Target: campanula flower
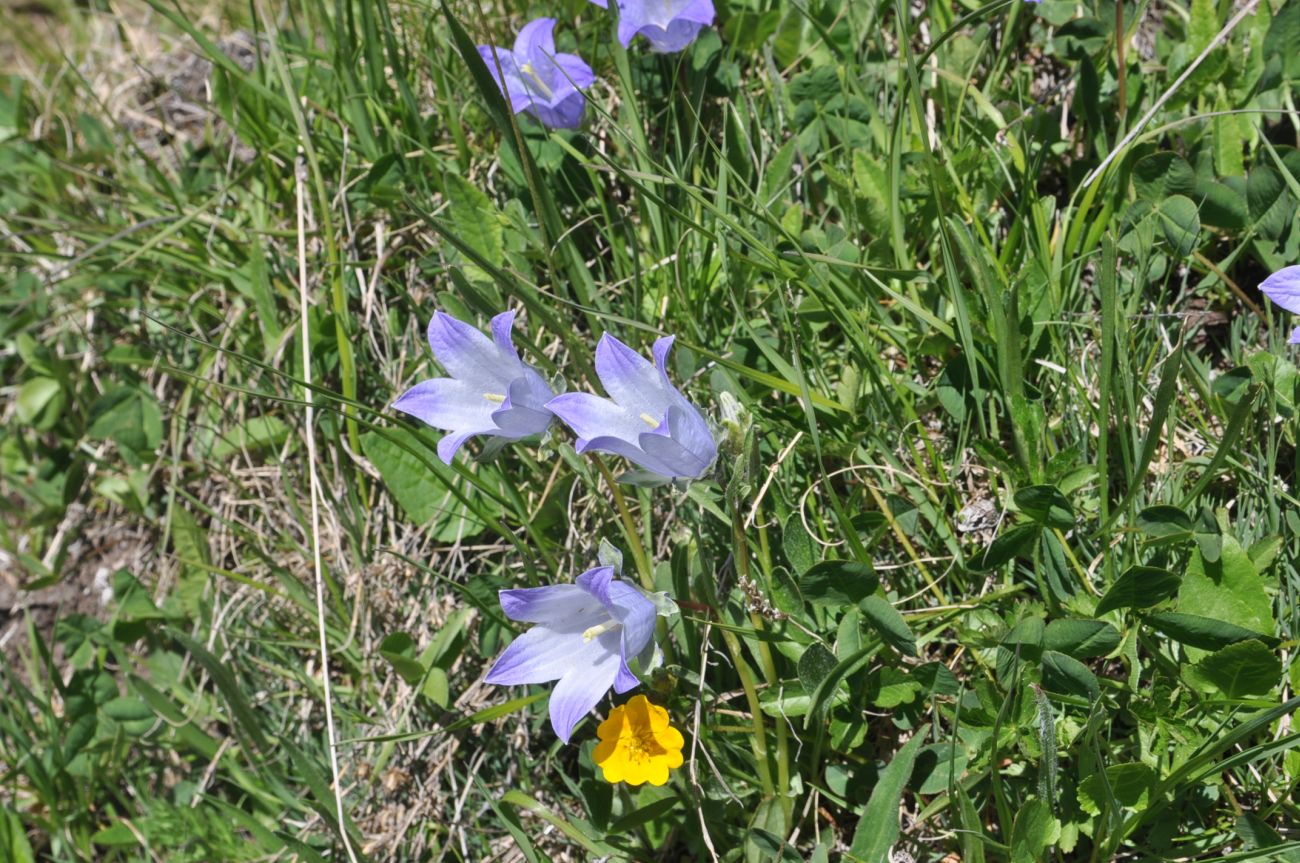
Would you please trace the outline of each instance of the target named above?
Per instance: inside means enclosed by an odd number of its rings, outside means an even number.
[[[622,694],[640,683],[627,662],[651,648],[656,616],[656,605],[631,584],[615,578],[613,566],[601,566],[582,573],[574,584],[560,584],[534,588],[502,590],[499,595],[502,608],[509,619],[537,624],[511,643],[486,675],[485,682],[501,685],[535,684],[558,680],[549,700],[550,721],[557,736],[567,744],[574,726],[594,708],[611,687]]]
[[[717,455],[717,446],[708,424],[698,410],[669,382],[665,365],[674,337],[659,338],[653,345],[654,365],[606,332],[598,344],[595,356],[595,369],[610,399],[584,393],[566,393],[551,400],[546,406],[578,435],[576,451],[604,451],[623,456],[663,481],[703,476]]]
[[[553,36],[554,18],[538,18],[525,25],[517,35],[513,50],[495,49],[491,46],[478,46],[478,51],[510,103],[514,113],[529,112],[545,125],[552,128],[575,128],[580,125],[585,107],[585,96],[581,93],[595,82],[595,73],[579,56],[556,52]]]
[[[715,11],[711,0],[618,0],[619,21],[618,38],[626,48],[637,35],[645,37],[655,52],[678,52],[695,40],[702,28],[714,23]],[[590,0],[601,8],[608,8],[606,0]]]
[[[1260,285],[1261,291],[1275,304],[1292,313],[1300,313],[1300,265],[1292,265],[1273,274]],[[1300,327],[1297,327],[1290,336],[1289,343],[1300,344]]]
[[[681,767],[684,739],[680,732],[671,726],[665,709],[648,701],[644,695],[636,695],[625,704],[611,710],[607,719],[598,726],[597,733],[600,741],[593,753],[593,760],[602,770],[604,779],[611,783],[623,782],[635,786],[648,782],[652,785],[661,786],[667,783],[670,769]]]
[[[449,465],[458,449],[472,436],[483,435],[516,440],[545,432],[553,416],[545,405],[555,394],[536,370],[521,361],[511,339],[514,311],[503,312],[491,319],[492,340],[468,325],[440,311],[435,314],[428,327],[428,339],[435,357],[451,376],[424,381],[409,389],[394,403],[394,407],[448,433],[438,442],[438,456]]]

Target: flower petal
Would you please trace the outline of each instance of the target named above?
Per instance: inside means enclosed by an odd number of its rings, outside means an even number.
[[[579,452],[585,449],[584,441],[610,437],[617,438],[636,448],[640,435],[648,430],[649,425],[632,412],[610,400],[586,393],[565,393],[547,402],[546,407],[572,429],[579,438]]]
[[[562,129],[575,129],[581,126],[586,102],[585,97],[575,89],[563,98],[548,101],[536,100],[530,110],[539,121],[549,128]],[[567,91],[571,89],[565,82],[562,87]],[[558,86],[555,93],[559,93]]]
[[[573,727],[594,708],[611,688],[617,675],[619,660],[617,645],[618,634],[614,632],[606,632],[586,644],[581,651],[570,655],[571,668],[560,680],[551,694],[549,708],[552,727],[563,742],[568,743]]]
[[[554,59],[558,74],[558,80],[566,82],[570,86],[579,90],[587,89],[595,82],[596,76],[591,67],[579,56],[567,53],[556,54]]]
[[[393,407],[437,428],[478,433],[490,431],[496,428],[491,415],[500,406],[482,397],[482,393],[461,381],[448,378],[438,378],[421,382],[409,389],[394,402]]]
[[[667,471],[662,474],[674,478],[699,478],[707,469],[713,460],[706,454],[697,454],[670,437],[658,434],[649,433],[641,435],[639,441],[640,447],[649,459],[667,467]]]
[[[479,45],[478,51],[485,64],[509,102],[513,113],[518,113],[528,108],[532,103],[532,95],[522,79],[514,55],[506,49],[487,45]]]
[[[1294,313],[1300,313],[1300,265],[1294,265],[1282,269],[1271,275],[1260,285],[1260,289],[1271,301],[1287,311]]]
[[[573,626],[561,627],[561,622],[567,619],[588,617],[595,612],[605,613],[604,606],[579,584],[557,584],[533,588],[508,589],[499,591],[499,600],[503,611],[510,620],[546,624],[552,628],[573,631]]]
[[[518,60],[535,63],[539,57],[552,57],[556,54],[553,36],[553,32],[556,22],[554,18],[541,17],[529,22],[522,27],[517,35],[514,45],[514,52]]]
[[[547,682],[561,678],[574,670],[574,658],[591,647],[582,640],[581,631],[558,631],[539,624],[514,639],[494,664],[484,681],[496,685],[517,685]]]
[[[669,408],[666,420],[669,436],[703,460],[706,467],[715,460],[717,452],[717,444],[706,420],[696,407],[683,399],[679,404]]]
[[[628,666],[628,659],[637,656],[650,642],[653,637],[657,612],[655,605],[635,587],[627,582],[613,578],[613,567],[599,567],[582,574],[576,582],[599,600],[608,614],[621,624],[619,651],[620,662],[614,685],[615,691],[623,693],[639,685],[640,681]]]
[[[653,24],[647,24],[636,31],[650,42],[652,53],[672,53],[680,51],[689,46],[697,37],[703,25],[696,22],[681,20],[673,20],[666,28]]]
[[[612,400],[634,414],[644,413],[660,418],[671,402],[669,394],[673,389],[663,373],[643,357],[613,336],[606,332],[598,343],[595,355],[595,367],[602,385]]]
[[[440,459],[446,464],[451,465],[459,449],[472,437],[478,434],[491,434],[487,432],[472,430],[457,430],[449,433],[441,438],[437,445],[437,451]]]
[[[440,311],[435,314],[428,327],[428,339],[435,357],[451,376],[478,390],[480,394],[505,394],[510,382],[521,375],[522,363],[513,352],[507,353],[475,328]]]
[[[1292,333],[1288,341],[1291,344],[1300,344],[1300,327],[1297,327]]]
[[[673,20],[697,23],[703,25],[712,25],[715,19],[715,9],[711,0],[674,0]]]
[[[490,328],[492,332],[493,341],[503,354],[519,361],[518,353],[513,343],[512,334],[513,322],[516,316],[515,310],[508,310],[493,317],[490,322]]]

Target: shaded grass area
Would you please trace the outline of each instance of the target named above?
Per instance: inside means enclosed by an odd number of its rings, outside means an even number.
[[[0,444],[4,699],[0,706],[0,846],[15,860],[187,860],[342,859],[403,860],[883,860],[930,860],[1287,859],[1296,852],[1293,614],[1296,602],[1295,371],[1282,322],[1255,289],[1263,275],[1300,259],[1296,4],[1260,2],[1215,46],[1231,4],[772,2],[719,2],[719,25],[680,56],[620,48],[599,8],[568,3],[260,4],[223,11],[152,5],[51,9],[12,53],[15,74],[0,79],[0,355],[6,395]],[[687,490],[625,488],[622,513],[597,463],[576,455],[564,432],[481,461],[438,462],[435,435],[387,409],[404,387],[433,374],[422,332],[435,308],[479,324],[506,307],[522,310],[517,342],[526,360],[575,389],[593,387],[592,345],[607,330],[636,346],[675,333],[672,376],[722,423],[723,454],[712,478]],[[545,689],[501,691],[480,678],[518,628],[501,615],[496,590],[566,581],[593,564],[605,539],[679,601],[666,665],[644,683],[687,736],[688,762],[665,788],[607,786],[591,761],[593,721],[563,747],[545,722]],[[580,52],[599,73],[583,131],[550,133],[508,113],[471,55],[474,43],[509,44],[519,23],[542,12],[559,18],[560,49]],[[344,820],[337,818],[324,721],[317,614],[328,641]],[[307,436],[318,446],[319,526],[313,530]],[[1142,129],[1094,183],[1085,180],[1134,128]],[[322,554],[323,606],[315,598],[314,548]]]

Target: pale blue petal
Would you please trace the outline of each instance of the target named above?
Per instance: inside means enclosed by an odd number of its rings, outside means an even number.
[[[1300,265],[1294,265],[1282,269],[1268,277],[1260,286],[1261,291],[1274,303],[1286,310],[1293,313],[1300,313]]]
[[[395,401],[393,407],[437,428],[478,433],[492,430],[497,427],[491,415],[500,406],[484,398],[481,392],[461,381],[448,378],[438,378],[417,383]]]
[[[595,354],[595,368],[602,385],[613,401],[631,411],[634,416],[643,412],[658,418],[662,416],[671,402],[670,393],[673,389],[664,375],[650,362],[609,333],[605,333],[599,341]]]
[[[639,436],[650,429],[650,425],[634,413],[609,400],[587,393],[565,393],[547,402],[547,407],[576,433],[579,439],[579,452],[593,445],[598,438],[616,438],[636,448]]]
[[[482,431],[468,430],[458,430],[450,432],[439,440],[437,447],[439,458],[446,464],[450,465],[459,449],[474,435],[487,433]]]
[[[585,618],[595,611],[603,609],[603,604],[588,591],[576,584],[558,584],[532,588],[509,589],[499,591],[499,598],[502,609],[510,620],[555,625],[568,618],[577,617]]]
[[[586,102],[585,97],[577,91],[573,92],[553,104],[540,99],[536,100],[529,110],[539,121],[549,128],[566,129],[575,129],[581,126]]]
[[[712,460],[689,450],[676,441],[669,437],[652,433],[648,433],[641,436],[639,444],[648,459],[666,467],[668,471],[660,470],[664,475],[674,478],[697,478],[703,474]]]
[[[494,343],[504,356],[513,357],[517,362],[519,359],[518,353],[513,343],[512,334],[513,323],[516,315],[515,310],[508,310],[493,317],[490,322],[490,327]]]
[[[551,694],[549,708],[552,727],[563,742],[568,743],[573,729],[601,700],[613,685],[618,675],[620,660],[618,649],[618,632],[607,632],[587,643],[582,649],[571,656],[571,668],[560,680]]]
[[[683,399],[681,404],[670,407],[666,420],[670,437],[702,460],[706,466],[712,463],[716,457],[717,451],[716,442],[706,420],[695,407]]]
[[[550,57],[555,55],[553,32],[556,20],[552,18],[541,17],[525,24],[518,33],[514,46],[514,53],[519,60],[536,63],[538,58],[543,56]]]
[[[518,685],[543,683],[559,679],[573,669],[573,658],[589,647],[583,640],[581,632],[559,632],[545,626],[535,626],[513,640],[495,663],[485,678],[485,682],[496,685]]]
[[[1291,344],[1300,344],[1300,327],[1297,327],[1292,333],[1288,341]]]
[[[520,74],[515,58],[511,52],[503,48],[494,48],[488,45],[479,45],[478,50],[481,57],[509,102],[513,113],[518,113],[527,109],[532,103],[532,97]]]
[[[517,357],[505,352],[496,344],[475,328],[439,311],[434,316],[429,325],[428,338],[435,357],[451,376],[479,390],[480,394],[505,394],[510,382],[522,374],[522,364]]]
[[[697,37],[703,25],[696,22],[681,20],[673,20],[666,28],[653,24],[647,24],[636,30],[637,34],[646,38],[650,43],[652,51],[656,53],[674,53],[682,50],[691,44]]]
[[[675,0],[674,7],[673,20],[697,23],[703,25],[712,25],[715,19],[715,9],[711,0]]]
[[[568,86],[582,91],[594,84],[596,77],[591,67],[580,57],[574,54],[562,53],[554,56],[554,60],[558,75],[558,80],[563,82]]]

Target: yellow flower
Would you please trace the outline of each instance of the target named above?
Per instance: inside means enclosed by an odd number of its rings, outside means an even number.
[[[631,785],[640,785],[646,782],[659,787],[667,783],[670,769],[680,767],[684,761],[681,752],[684,741],[681,733],[670,725],[666,710],[649,702],[644,695],[637,695],[623,705],[614,708],[596,730],[600,740],[593,754],[594,760],[602,769],[605,780],[611,783],[625,782]]]

